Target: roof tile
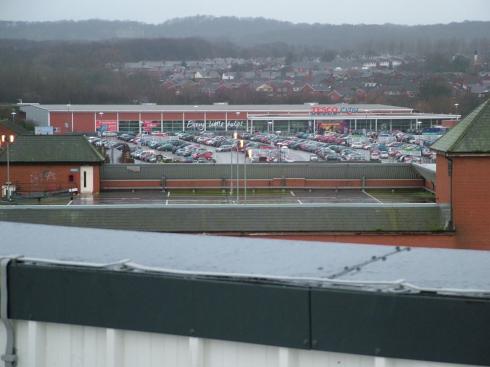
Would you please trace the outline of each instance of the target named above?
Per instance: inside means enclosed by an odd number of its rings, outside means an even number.
[[[485,102],[475,109],[470,114],[454,127],[449,132],[439,139],[432,145],[432,149],[442,152],[451,153],[490,153],[490,100]]]
[[[44,162],[49,163],[75,162],[82,163],[96,163],[103,162],[104,158],[88,141],[84,136],[31,135],[33,136],[17,136],[15,143],[10,146],[10,162],[15,163],[40,163]],[[0,152],[0,163],[6,163],[6,149]]]

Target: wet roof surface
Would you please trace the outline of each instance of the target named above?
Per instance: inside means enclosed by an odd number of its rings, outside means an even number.
[[[427,288],[448,288],[490,290],[490,251],[413,248],[408,251],[396,251],[395,247],[381,246],[244,238],[107,230],[50,226],[0,222],[0,232],[3,238],[0,248],[0,256],[17,255],[58,260],[103,263],[129,259],[138,264],[153,267],[201,272],[299,277],[331,278],[356,281],[392,281],[402,279],[417,286]],[[345,271],[345,267],[355,270]]]
[[[248,189],[247,204],[299,204],[332,203],[421,203],[434,202],[434,195],[422,189],[386,189],[360,190],[356,189],[348,190],[323,189],[319,190],[312,189],[286,190],[281,191],[277,190],[258,190]],[[236,194],[230,196],[228,192],[222,192],[218,190],[203,190],[166,190],[165,192],[154,190],[137,191],[133,192],[127,191],[114,191],[102,192],[94,196],[87,195],[75,197],[70,205],[108,205],[131,204],[162,204],[166,205],[181,204],[228,204],[236,202]],[[240,202],[245,203],[244,191],[243,186],[240,190]]]

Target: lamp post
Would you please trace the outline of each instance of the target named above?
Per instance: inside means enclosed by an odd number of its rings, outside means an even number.
[[[7,194],[7,200],[10,201],[11,199],[11,190],[10,185],[11,187],[10,176],[10,148],[10,144],[13,144],[15,140],[15,136],[13,135],[2,135],[1,138],[1,144],[6,143],[7,145],[7,180],[6,184]]]
[[[235,131],[233,134],[233,140],[234,142],[231,150],[230,151],[230,199],[233,195],[233,164],[234,166],[233,157],[233,149],[234,151],[236,141],[238,137],[238,133],[235,129]],[[237,162],[238,160],[238,145],[236,146],[237,150]],[[238,182],[238,165],[237,167],[237,184]],[[238,185],[237,187],[237,193],[238,191]]]
[[[237,198],[236,196],[237,204],[239,203],[239,162],[239,148],[241,148],[242,140],[240,140],[237,145],[236,162],[237,166],[236,171],[236,181],[237,179],[236,186],[236,190]],[[236,137],[239,135],[235,132]]]
[[[251,149],[247,149],[249,150],[246,150],[244,166],[244,202],[247,203],[247,158],[250,158],[252,150]]]
[[[233,193],[233,155],[234,143],[230,151],[230,198],[232,197]]]
[[[237,203],[239,203],[239,159],[238,148],[237,151]],[[246,157],[245,155],[244,182],[244,188],[245,198],[246,196]],[[242,139],[239,140],[239,145],[240,149],[243,149],[244,145],[244,140]]]
[[[71,107],[71,103],[68,103],[67,106],[68,112],[71,117],[70,116],[71,124],[71,132],[74,132],[74,118],[73,113],[70,109]]]

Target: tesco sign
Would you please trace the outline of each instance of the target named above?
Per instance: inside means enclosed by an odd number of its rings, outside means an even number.
[[[349,114],[356,113],[360,110],[356,107],[346,106],[313,106],[311,110],[311,114],[320,115],[335,115],[343,113],[344,114]]]

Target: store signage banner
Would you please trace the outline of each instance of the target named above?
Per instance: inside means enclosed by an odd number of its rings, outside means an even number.
[[[106,132],[117,132],[117,121],[113,120],[97,120],[96,123],[96,129],[97,131]]]

